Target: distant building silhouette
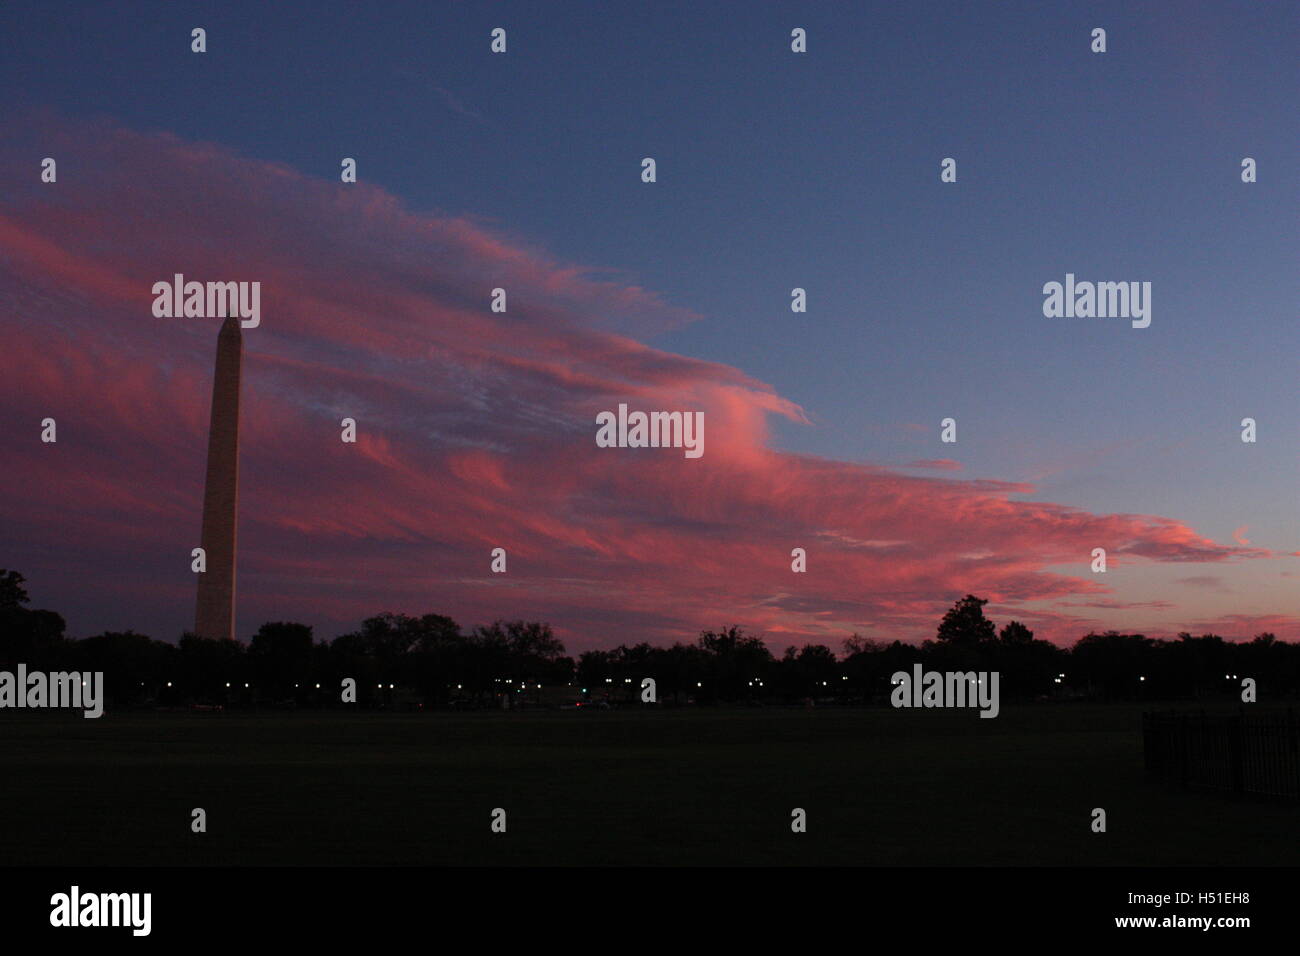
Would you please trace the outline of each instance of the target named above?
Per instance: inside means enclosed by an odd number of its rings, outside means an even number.
[[[219,331],[214,374],[201,539],[206,558],[206,571],[198,575],[195,633],[200,637],[217,639],[234,637],[236,533],[238,506],[239,411],[242,354],[242,333],[238,318],[228,316]]]

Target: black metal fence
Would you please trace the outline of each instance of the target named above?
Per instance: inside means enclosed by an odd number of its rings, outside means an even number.
[[[1147,772],[1184,788],[1263,796],[1288,800],[1300,800],[1300,727],[1294,710],[1230,714],[1160,712],[1143,714],[1144,760]]]

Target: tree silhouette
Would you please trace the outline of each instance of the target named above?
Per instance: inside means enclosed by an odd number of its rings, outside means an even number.
[[[22,585],[25,580],[24,576],[18,572],[4,569],[0,569],[0,611],[20,608],[29,602],[28,594]]]
[[[20,662],[35,665],[42,661],[56,662],[62,659],[66,649],[64,636],[66,624],[62,616],[52,611],[32,609],[24,606],[29,602],[29,596],[23,585],[25,577],[16,571],[0,569],[0,663],[13,666]]]
[[[1236,696],[1248,676],[1272,699],[1300,693],[1300,645],[1264,632],[1248,642],[1185,633],[1170,641],[1112,631],[1084,636],[1067,649],[1037,638],[1022,622],[1010,621],[998,632],[982,611],[987,600],[968,594],[945,612],[935,639],[918,645],[850,637],[843,641],[842,660],[820,643],[789,648],[781,660],[774,660],[763,640],[737,625],[701,632],[696,641],[663,647],[644,643],[582,653],[576,667],[578,687],[616,703],[637,704],[642,678],[656,679],[659,702],[666,704],[781,700],[790,704],[814,694],[863,703],[888,702],[891,675],[919,664],[929,670],[997,670],[1001,675],[1001,693],[1006,700],[1031,700],[1064,695],[1115,699]],[[575,678],[575,665],[548,623],[505,619],[464,632],[452,618],[432,613],[417,617],[387,612],[365,619],[358,630],[315,643],[310,625],[269,621],[247,642],[182,635],[178,645],[129,631],[67,639],[64,619],[54,611],[31,609],[22,574],[0,568],[0,669],[104,671],[109,703],[115,707],[209,703],[249,706],[293,700],[299,706],[340,707],[340,679],[355,678],[361,708],[397,706],[394,688],[417,692],[424,706],[436,708],[502,700],[541,704],[539,686],[562,687]]]
[[[306,682],[311,664],[313,643],[311,626],[293,622],[269,622],[262,625],[253,637],[248,650],[248,654],[253,670],[254,681],[261,690],[278,698],[294,696],[295,685]]]
[[[969,594],[954,605],[945,615],[938,628],[937,638],[940,642],[956,647],[975,648],[993,641],[996,633],[994,624],[985,618],[982,607],[989,602]]]
[[[1020,622],[1013,620],[1004,626],[1000,634],[1000,641],[1005,645],[1017,646],[1030,644],[1033,640],[1033,632]]]

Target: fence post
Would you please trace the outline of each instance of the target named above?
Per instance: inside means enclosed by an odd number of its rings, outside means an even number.
[[[1244,793],[1243,752],[1244,717],[1240,714],[1229,717],[1228,738],[1231,790],[1233,794],[1239,796]]]
[[[1288,744],[1291,753],[1295,758],[1292,762],[1296,772],[1296,787],[1293,797],[1300,800],[1300,756],[1297,756],[1298,746],[1297,722],[1294,708],[1288,707],[1287,712]]]
[[[1181,722],[1179,746],[1179,750],[1181,777],[1181,785],[1184,790],[1189,787],[1190,743],[1189,715],[1184,713]]]

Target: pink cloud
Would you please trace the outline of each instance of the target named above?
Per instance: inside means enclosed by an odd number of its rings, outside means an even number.
[[[1176,579],[1180,583],[1191,587],[1215,591],[1227,591],[1222,578],[1215,575],[1194,575]]]
[[[961,463],[950,459],[930,459],[928,460],[918,460],[908,463],[905,467],[911,469],[917,469],[941,471],[960,471],[963,467]]]
[[[1175,630],[1197,634],[1215,634],[1230,640],[1249,640],[1260,633],[1269,632],[1283,640],[1292,641],[1300,640],[1300,616],[1288,614],[1264,614],[1231,613],[1218,616],[1203,618],[1188,622]]]
[[[0,299],[6,347],[0,437],[8,465],[0,474],[0,515],[13,530],[10,558],[55,608],[71,608],[74,627],[103,628],[99,605],[154,616],[175,633],[188,624],[193,591],[187,558],[197,533],[215,320],[153,318],[151,285],[180,271],[188,278],[262,281],[262,327],[245,332],[240,598],[243,633],[272,617],[305,619],[330,634],[377,610],[442,611],[470,624],[500,616],[546,617],[575,648],[645,639],[667,642],[731,620],[789,638],[836,641],[853,630],[878,636],[927,637],[947,605],[970,590],[1054,635],[1095,626],[1094,620],[1025,605],[1083,597],[1080,608],[1107,609],[1106,588],[1085,570],[1093,546],[1125,559],[1210,564],[1269,556],[1264,550],[1219,545],[1176,520],[1154,515],[1094,514],[1066,505],[1023,500],[1031,484],[928,476],[780,451],[770,442],[771,417],[808,424],[806,411],[735,367],[654,349],[644,337],[694,318],[691,312],[606,271],[565,263],[463,217],[416,214],[377,188],[318,180],[215,147],[98,123],[88,127],[48,118],[0,133],[0,167],[18,187],[0,218]],[[621,403],[637,408],[705,412],[705,456],[687,461],[678,449],[597,449],[594,416]],[[35,128],[49,151],[76,157],[75,169],[53,186],[33,182],[28,144]],[[49,415],[60,422],[57,445],[40,443],[38,422]],[[493,547],[507,549],[509,573],[488,572]],[[793,547],[808,549],[808,574],[790,572]],[[343,417],[358,421],[357,445],[338,440]],[[505,315],[487,308],[494,287],[509,291]],[[908,466],[954,472],[959,463],[939,459]]]

